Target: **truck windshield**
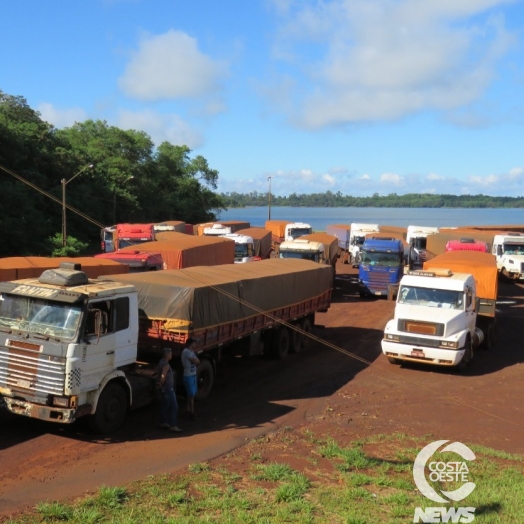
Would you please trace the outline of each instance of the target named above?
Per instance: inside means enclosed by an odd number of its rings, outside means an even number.
[[[459,291],[436,289],[403,285],[400,288],[398,296],[398,302],[402,304],[418,305],[421,306],[442,308],[463,310],[463,293]]]
[[[235,243],[235,257],[238,258],[243,258],[251,256],[253,256],[253,245],[251,244],[239,244]]]
[[[81,306],[68,304],[41,299],[4,294],[0,294],[0,328],[7,328],[19,330],[71,340],[75,337],[79,326],[81,315]]]
[[[316,262],[318,262],[318,253],[304,252],[286,252],[280,251],[280,258],[286,258],[301,259],[310,260]]]
[[[289,236],[290,236],[294,239],[307,235],[312,233],[312,232],[311,228],[293,228],[289,230]]]
[[[367,251],[363,251],[361,257],[361,263],[365,265],[378,266],[392,267],[396,267],[400,265],[400,258],[398,253],[388,253]]]
[[[504,252],[505,254],[514,255],[524,255],[524,244],[504,244]]]

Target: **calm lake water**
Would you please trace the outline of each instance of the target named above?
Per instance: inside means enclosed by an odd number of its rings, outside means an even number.
[[[271,206],[271,219],[277,219],[306,222],[312,226],[313,230],[324,231],[328,224],[347,224],[355,222],[405,227],[412,225],[441,227],[445,226],[516,225],[524,224],[524,209],[501,209],[455,208],[451,209],[439,208],[361,208],[353,207],[337,208],[285,207]],[[263,226],[268,218],[268,207],[249,207],[229,209],[219,215],[219,220],[240,220],[249,222],[253,226]]]

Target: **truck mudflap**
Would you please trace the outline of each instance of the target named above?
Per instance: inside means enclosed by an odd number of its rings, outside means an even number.
[[[8,410],[15,414],[46,421],[49,421],[61,423],[71,423],[75,421],[76,417],[76,408],[62,408],[51,406],[45,406],[7,397],[3,397]]]

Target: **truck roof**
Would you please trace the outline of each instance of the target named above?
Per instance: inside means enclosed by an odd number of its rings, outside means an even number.
[[[325,256],[329,259],[329,263],[333,263],[338,255],[338,238],[334,234],[323,233],[314,233],[303,236],[301,239],[322,243],[324,248],[324,252]]]
[[[366,237],[362,249],[389,250],[395,250],[395,252],[399,252],[404,250],[404,245],[403,241],[399,239],[389,238]]]
[[[423,266],[424,270],[429,270],[437,268],[448,269],[454,272],[471,274],[475,279],[477,290],[478,297],[489,299],[496,299],[498,292],[498,272],[495,258],[492,254],[474,251],[449,251],[425,262]]]
[[[301,237],[291,241],[284,241],[280,246],[280,251],[290,250],[301,251],[313,251],[317,252],[324,251],[324,247],[323,243],[316,241],[304,239],[305,238]]]
[[[406,285],[438,289],[443,289],[459,291],[463,291],[466,282],[473,277],[470,273],[451,273],[450,276],[429,276],[431,270],[423,270],[428,273],[428,276],[424,276],[422,271],[416,271],[412,274],[408,273],[402,277],[401,284]]]

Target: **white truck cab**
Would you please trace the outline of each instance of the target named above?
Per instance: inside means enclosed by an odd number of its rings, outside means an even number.
[[[231,228],[232,227],[225,226],[221,224],[215,223],[210,227],[206,227],[203,231],[203,235],[208,236],[223,236],[232,233]]]
[[[298,238],[295,240],[282,242],[280,246],[279,255],[280,258],[292,258],[305,259],[320,263],[325,263],[324,245],[319,242]]]
[[[232,239],[235,243],[235,256],[234,263],[243,263],[252,262],[261,258],[254,255],[254,242],[252,237],[245,235],[233,233],[228,233],[230,234],[220,235],[224,238]]]
[[[477,300],[475,279],[471,274],[453,273],[448,270],[434,270],[428,271],[410,271],[401,280],[393,319],[387,323],[382,342],[382,351],[391,363],[409,361],[446,366],[465,365],[473,356],[473,348],[483,342],[483,334],[476,327],[478,305]]]
[[[513,280],[524,278],[524,235],[510,234],[512,235],[495,235],[492,249],[492,253],[496,258],[497,268],[500,273]]]
[[[431,227],[410,225],[407,229],[406,241],[410,245],[407,249],[406,255],[410,268],[422,266],[427,257],[426,247],[427,245],[427,237],[430,235],[439,233],[439,229],[436,227]]]
[[[351,223],[350,227],[349,250],[349,262],[354,267],[358,267],[360,259],[360,251],[367,234],[372,233],[379,233],[379,224]]]
[[[296,239],[302,236],[307,235],[312,233],[312,228],[310,224],[300,222],[290,223],[285,226],[285,236],[284,241],[291,241]]]

